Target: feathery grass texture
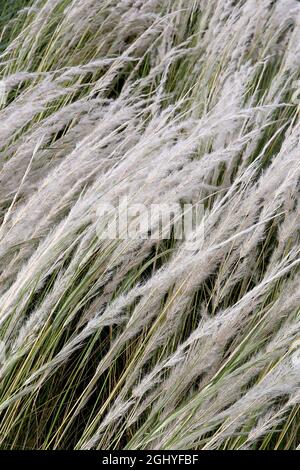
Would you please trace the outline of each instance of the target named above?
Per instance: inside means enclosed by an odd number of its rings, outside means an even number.
[[[0,0],[0,76],[1,80],[0,137],[0,449],[296,449],[300,444],[300,268],[299,210],[300,152],[299,103],[295,87],[300,78],[300,3],[295,0]],[[125,196],[134,204],[204,203],[204,243],[195,250],[186,250],[186,240],[125,239],[103,240],[97,231],[97,207],[104,202],[116,205]]]

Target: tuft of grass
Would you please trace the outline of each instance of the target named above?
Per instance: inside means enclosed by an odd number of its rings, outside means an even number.
[[[0,449],[219,449],[295,449],[299,447],[300,323],[299,155],[300,5],[296,0],[165,0],[75,0],[0,1]],[[159,215],[153,218],[145,234],[137,213],[130,218],[131,229],[138,225],[140,237],[105,238],[98,210],[104,203],[116,206],[126,197],[130,205],[141,204],[148,208],[161,203],[172,222],[164,239],[149,236],[159,228]],[[204,213],[187,238],[177,241],[174,230],[183,213],[171,213],[173,206],[202,205]],[[116,218],[113,210],[107,216],[110,223]],[[189,241],[197,238],[192,250]]]

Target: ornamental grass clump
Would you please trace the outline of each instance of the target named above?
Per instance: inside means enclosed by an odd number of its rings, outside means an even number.
[[[300,449],[300,219],[299,215],[300,193],[300,3],[296,0],[62,0],[7,0],[0,3],[0,449],[178,449],[183,450]],[[189,231],[179,230],[191,213]]]

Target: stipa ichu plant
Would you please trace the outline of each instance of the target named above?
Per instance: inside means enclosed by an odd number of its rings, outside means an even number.
[[[299,108],[297,84],[300,79],[300,4],[295,0],[171,0],[104,0],[22,0],[1,3],[0,162],[0,449],[296,449],[299,444],[300,365],[299,358],[300,305],[299,274],[300,252],[299,227]],[[204,215],[186,238],[176,239],[172,218],[166,237],[104,238],[99,231],[99,205],[114,207],[126,198],[132,204],[167,207],[202,204]],[[155,217],[147,228],[149,234],[158,230],[159,219]]]

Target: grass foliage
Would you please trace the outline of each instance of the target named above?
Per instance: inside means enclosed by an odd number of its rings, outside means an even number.
[[[299,163],[300,137],[299,118],[300,36],[300,2],[290,0],[0,0],[0,330],[0,449],[296,449],[300,442],[300,316]],[[132,204],[204,203],[204,244],[187,251],[187,240],[177,241],[172,234],[166,240],[141,239],[107,240],[99,238],[97,208],[103,202],[114,204],[126,196]]]

